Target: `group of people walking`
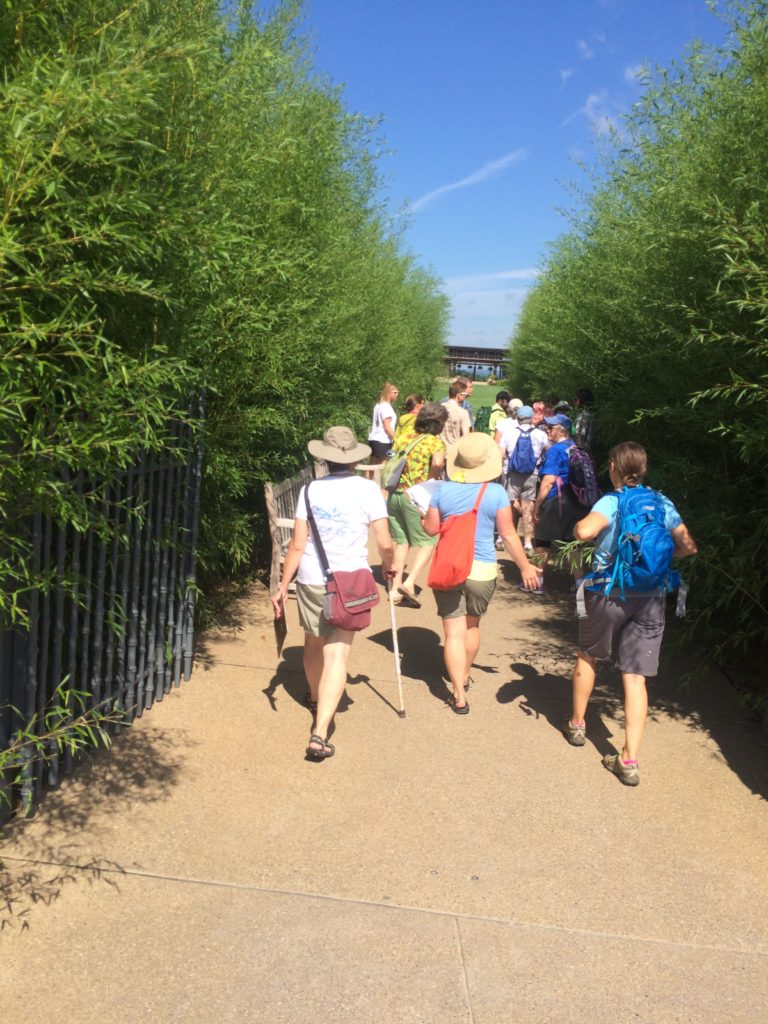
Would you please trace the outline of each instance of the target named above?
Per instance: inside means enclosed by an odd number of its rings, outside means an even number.
[[[573,706],[562,727],[566,739],[577,747],[586,743],[586,711],[598,660],[609,660],[616,647],[625,690],[626,736],[622,750],[602,763],[628,786],[639,783],[637,753],[647,714],[646,677],[657,673],[669,575],[648,576],[647,589],[638,589],[634,572],[611,576],[624,543],[625,495],[631,492],[643,521],[638,537],[651,519],[670,542],[666,550],[656,536],[659,562],[696,553],[695,543],[670,500],[643,485],[648,463],[643,448],[628,441],[611,449],[608,468],[613,491],[595,500],[572,480],[586,459],[572,454],[574,423],[558,401],[526,404],[501,391],[486,429],[472,429],[471,383],[459,377],[443,402],[427,402],[419,395],[408,396],[402,416],[396,414],[397,386],[387,383],[374,409],[368,444],[360,443],[348,427],[336,426],[308,444],[309,454],[327,463],[328,474],[302,489],[295,514],[295,527],[278,589],[272,598],[276,618],[283,615],[290,581],[298,573],[296,592],[300,624],[305,632],[304,667],[308,685],[306,701],[315,718],[305,757],[320,762],[336,753],[328,733],[346,682],[348,658],[356,626],[328,609],[346,575],[367,578],[369,527],[373,530],[392,603],[420,608],[418,581],[431,561],[429,580],[443,626],[445,667],[452,691],[448,704],[456,715],[468,715],[471,669],[480,647],[480,625],[498,583],[497,550],[506,550],[520,571],[520,588],[530,594],[543,594],[543,568],[555,543],[574,539],[596,543],[591,569],[580,585],[579,645],[572,678]],[[575,398],[576,431],[587,459],[594,435],[590,393],[585,389]],[[358,463],[381,464],[387,488],[356,473]],[[377,597],[364,585],[348,603],[364,608]]]

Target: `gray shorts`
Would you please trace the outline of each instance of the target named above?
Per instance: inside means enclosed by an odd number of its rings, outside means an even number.
[[[535,471],[529,474],[519,473],[511,471],[507,474],[506,483],[506,490],[510,501],[518,500],[527,500],[534,501],[536,497],[536,492],[538,475]]]
[[[485,614],[496,587],[496,579],[480,581],[467,580],[459,586],[446,590],[433,590],[439,616],[444,619],[451,618],[456,618],[468,615],[478,618]]]
[[[585,597],[587,616],[579,620],[579,649],[597,660],[611,660],[614,641],[618,636],[617,666],[621,672],[654,677],[658,672],[660,648],[664,631],[666,594],[663,590],[647,595],[632,595],[622,601],[620,597],[586,590]]]
[[[317,637],[329,637],[337,628],[328,623],[323,616],[323,608],[325,589],[324,585],[310,585],[296,582],[296,594],[300,624],[305,632]]]

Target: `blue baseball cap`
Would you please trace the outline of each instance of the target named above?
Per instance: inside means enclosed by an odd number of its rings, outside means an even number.
[[[572,422],[570,418],[562,413],[558,413],[550,417],[545,417],[544,421],[547,425],[552,426],[556,425],[564,428],[570,433],[572,429]]]
[[[532,419],[534,414],[531,406],[524,405],[517,409],[517,419]]]

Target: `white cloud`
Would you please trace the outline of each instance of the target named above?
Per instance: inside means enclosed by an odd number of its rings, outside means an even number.
[[[455,190],[480,184],[500,174],[509,167],[521,162],[527,155],[527,150],[519,149],[509,153],[498,159],[487,163],[466,177],[459,180],[442,186],[422,196],[411,204],[410,211],[417,212],[441,196]]]
[[[586,60],[591,60],[594,56],[594,51],[584,39],[579,39],[576,44],[576,46],[582,58]]]
[[[598,136],[605,136],[617,129],[617,121],[609,111],[609,103],[606,91],[602,91],[598,93],[591,93],[587,98],[583,106],[570,115],[561,123],[561,127],[568,124],[580,116],[586,117],[592,128]]]
[[[445,285],[451,290],[456,292],[463,291],[474,291],[491,287],[497,284],[509,281],[532,280],[538,276],[539,272],[537,268],[525,268],[471,275],[452,277],[445,279]]]
[[[569,78],[573,76],[575,73],[574,69],[567,68],[565,69],[561,69],[559,73],[561,80],[561,84],[563,85],[567,82]]]
[[[649,67],[645,64],[628,65],[624,71],[624,78],[628,83],[635,84],[640,84],[649,75]]]
[[[503,347],[512,333],[523,303],[539,272],[536,268],[529,267],[476,274],[463,275],[444,279],[443,286],[451,301],[452,318],[449,343],[457,344],[475,343],[496,347]]]

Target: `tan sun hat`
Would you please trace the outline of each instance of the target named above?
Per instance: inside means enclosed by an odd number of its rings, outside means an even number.
[[[523,401],[518,398],[511,398],[507,406],[512,409],[517,409],[523,407],[524,404]]]
[[[449,479],[456,482],[471,483],[492,481],[502,474],[502,458],[500,449],[489,435],[483,432],[472,432],[459,440],[448,449],[447,458],[447,472]]]
[[[343,426],[333,426],[326,431],[322,440],[310,440],[307,445],[309,453],[315,458],[338,464],[351,464],[370,457],[371,449],[368,445],[358,442],[356,436],[350,428]]]

